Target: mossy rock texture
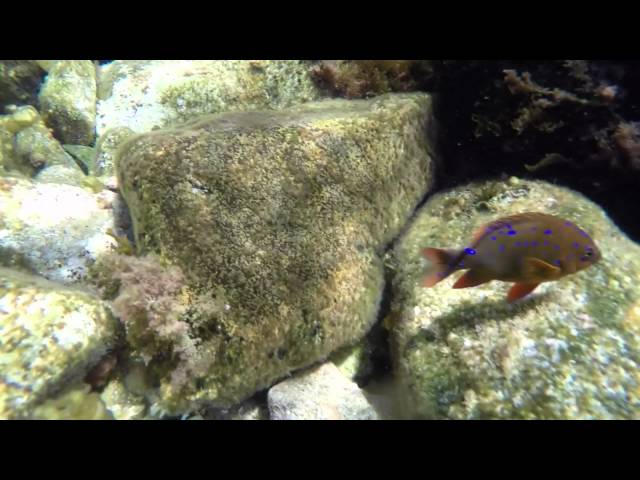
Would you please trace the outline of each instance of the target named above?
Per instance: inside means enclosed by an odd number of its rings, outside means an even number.
[[[98,85],[99,97],[97,127],[100,136],[110,128],[127,127],[139,134],[178,122],[188,121],[199,115],[235,111],[243,111],[263,109],[279,109],[318,99],[324,96],[310,78],[308,62],[293,60],[184,60],[122,61],[118,60],[100,67]]]
[[[8,115],[0,115],[0,174],[18,174],[29,177],[36,176],[51,166],[65,166],[69,172],[63,183],[77,182],[83,174],[73,158],[67,153],[59,142],[52,136],[51,132],[36,109],[31,106],[7,108]]]
[[[640,247],[625,236],[599,207],[579,194],[565,188],[538,181],[523,181],[513,178],[507,182],[499,180],[473,184],[435,195],[424,205],[395,249],[395,270],[393,316],[393,357],[402,390],[404,415],[413,418],[496,419],[640,419]],[[431,288],[422,288],[419,281],[428,262],[419,255],[422,247],[460,248],[468,244],[473,229],[493,219],[524,211],[539,211],[563,217],[585,229],[594,239],[603,254],[601,261],[588,269],[553,282],[543,283],[530,296],[510,305],[505,298],[510,284],[496,281],[472,288],[451,289],[459,274],[455,274]]]
[[[384,280],[380,254],[400,230],[430,186],[433,173],[433,155],[427,132],[432,126],[431,97],[424,94],[393,94],[366,101],[329,100],[305,104],[282,111],[239,112],[207,116],[181,126],[140,135],[127,140],[118,151],[116,167],[123,195],[130,208],[139,254],[154,253],[166,262],[179,266],[188,280],[190,304],[186,317],[202,358],[209,362],[205,373],[177,389],[164,379],[159,407],[171,412],[184,412],[200,402],[227,408],[290,373],[327,357],[332,351],[361,340],[376,319]]]
[[[53,129],[55,136],[61,143],[79,145],[93,145],[95,138],[97,90],[95,64],[89,60],[61,60],[54,63],[50,68],[45,82],[39,96],[40,109],[47,125]]]
[[[0,267],[0,366],[0,418],[27,418],[33,413],[33,408],[73,382],[80,380],[86,373],[115,343],[118,324],[103,302],[91,294],[79,290],[71,289],[35,276]]]

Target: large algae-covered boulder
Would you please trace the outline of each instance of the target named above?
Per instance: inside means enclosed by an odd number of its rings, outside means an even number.
[[[115,342],[118,323],[99,299],[85,292],[67,288],[40,278],[0,267],[0,418],[20,418],[30,416],[33,408],[71,382],[81,380],[91,366],[97,362]]]
[[[208,116],[176,128],[157,131],[131,138],[120,147],[116,163],[122,192],[130,208],[139,252],[151,252],[182,269],[190,291],[179,292],[180,276],[172,273],[166,295],[191,299],[184,318],[190,324],[190,349],[196,348],[197,362],[179,387],[164,376],[160,405],[169,411],[183,411],[198,402],[226,407],[269,385],[292,370],[306,366],[361,338],[375,320],[383,284],[383,267],[379,256],[387,243],[395,237],[431,183],[433,165],[428,130],[431,126],[431,98],[423,94],[382,96],[370,101],[333,100],[307,104],[283,111],[239,112]]]
[[[96,194],[78,187],[51,183],[35,183],[25,179],[0,178],[0,265],[20,267],[43,276],[48,279],[65,283],[74,283],[82,279],[86,273],[88,263],[117,244],[109,232],[115,227],[111,207],[115,194],[109,190]]]
[[[394,287],[394,358],[405,401],[405,414],[410,417],[431,418],[523,418],[527,419],[640,418],[640,247],[628,239],[596,205],[575,192],[541,182],[522,181],[513,178],[508,182],[495,181],[470,185],[434,196],[425,204],[395,250],[397,269]],[[540,211],[564,217],[585,229],[594,239],[603,254],[601,261],[587,270],[539,286],[532,295],[510,305],[505,299],[509,284],[495,281],[469,289],[452,289],[456,274],[429,289],[420,287],[421,274],[426,264],[418,251],[425,246],[457,248],[466,246],[474,228],[492,219],[523,211]]]
[[[109,128],[126,127],[140,133],[178,121],[188,121],[198,115],[231,111],[282,108],[320,98],[321,94],[308,74],[309,67],[306,62],[294,60],[225,60],[165,61],[155,60],[151,61],[115,61],[101,67],[99,72],[98,91],[99,98],[97,126],[98,134],[102,135]]]
[[[52,128],[57,139],[66,144],[92,145],[95,137],[97,89],[96,80],[96,68],[93,62],[89,60],[61,60],[56,62],[49,68],[47,77],[39,96],[39,104],[46,123]]]

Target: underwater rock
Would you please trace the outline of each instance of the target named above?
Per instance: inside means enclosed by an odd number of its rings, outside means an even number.
[[[119,378],[115,378],[109,382],[100,395],[100,397],[106,408],[116,420],[132,420],[145,418],[146,406],[143,398],[129,391],[123,381]]]
[[[368,376],[372,373],[373,367],[371,359],[371,347],[366,338],[355,345],[347,347],[336,352],[329,358],[339,369],[344,376],[355,382],[357,379]]]
[[[40,172],[49,165],[64,165],[71,169],[75,169],[82,173],[72,157],[65,151],[46,126],[37,110],[33,106],[13,107],[7,107],[8,115],[0,115],[0,165],[5,172],[19,173],[25,176],[30,177]]]
[[[37,101],[37,95],[45,72],[35,60],[0,60],[0,109],[5,106],[13,104],[25,105],[23,104],[35,105]]]
[[[0,178],[0,265],[10,265],[9,257],[19,254],[30,271],[52,280],[64,283],[79,282],[85,274],[88,263],[115,245],[115,240],[107,233],[114,223],[111,207],[113,192],[104,191],[100,194],[94,194],[84,189],[72,186],[47,183],[35,183],[21,178]]]
[[[72,382],[81,380],[91,366],[100,360],[116,339],[117,322],[100,300],[89,293],[65,287],[35,276],[0,267],[0,361],[0,418],[21,418],[30,415],[32,408]]]
[[[640,247],[628,239],[595,204],[571,190],[542,182],[524,181],[513,178],[509,182],[497,181],[473,184],[435,195],[421,209],[395,249],[396,275],[394,282],[392,353],[402,392],[404,414],[410,418],[499,419],[577,419],[640,418]],[[431,288],[422,288],[420,281],[427,262],[419,255],[422,247],[461,248],[469,241],[473,229],[493,219],[524,211],[537,211],[556,215],[578,224],[593,237],[602,254],[602,259],[588,269],[553,282],[543,283],[529,296],[514,304],[508,304],[505,299],[510,284],[496,281],[465,289],[451,289],[459,274],[452,275]]]
[[[135,136],[120,147],[116,164],[122,193],[130,208],[138,253],[154,253],[183,270],[188,286],[189,294],[172,294],[187,303],[185,321],[190,324],[189,337],[197,341],[195,365],[160,365],[162,398],[159,407],[182,414],[201,403],[227,408],[293,371],[323,359],[331,353],[362,338],[376,319],[383,283],[382,250],[396,236],[432,182],[433,164],[428,132],[433,127],[430,96],[423,94],[390,94],[368,101],[329,100],[310,103],[283,111],[239,112],[207,116],[182,126]],[[176,368],[183,369],[178,376],[187,382],[179,387],[169,379]]]
[[[87,174],[96,175],[97,171],[96,162],[97,164],[97,148],[81,145],[64,144],[66,145],[62,145],[65,151],[72,156],[82,171]]]
[[[71,167],[67,165],[51,165],[41,171],[33,177],[33,180],[40,183],[62,184],[80,187],[84,186],[85,180],[88,178],[77,166]]]
[[[89,60],[59,60],[49,68],[46,80],[39,95],[39,106],[46,124],[53,129],[55,137],[62,143],[80,145],[92,145],[95,138],[97,89],[96,82],[96,68],[93,62]]]
[[[82,172],[75,161],[63,148],[57,140],[53,138],[48,128],[47,129],[41,121],[22,130],[15,135],[15,151],[21,160],[22,164],[31,166],[35,172],[51,165],[64,165],[78,170],[81,174]]]
[[[112,420],[114,418],[106,408],[98,393],[92,392],[89,385],[81,383],[52,398],[47,400],[33,409],[33,413],[27,417],[33,420]]]
[[[126,127],[117,127],[108,130],[101,135],[97,144],[97,152],[95,166],[95,174],[99,176],[109,177],[115,175],[114,159],[117,149],[125,139],[135,134],[132,130]]]
[[[9,114],[0,116],[0,163],[6,172],[14,171],[30,177],[42,173],[48,166],[63,166],[68,169],[69,175],[63,183],[75,182],[83,173],[75,161],[52,135],[36,109],[30,106],[8,108]]]
[[[307,371],[298,373],[293,377],[277,384],[268,391],[268,400],[270,419],[275,420],[374,420],[379,418],[376,413],[356,384],[347,379],[333,363],[329,362]]]
[[[100,136],[109,128],[125,126],[140,134],[173,123],[191,120],[198,115],[231,111],[240,111],[283,108],[322,97],[321,93],[311,80],[306,62],[294,60],[230,60],[160,61],[119,61],[100,66],[98,85],[99,95],[97,129]]]
[[[5,109],[8,113],[5,115],[0,115],[0,129],[5,130],[12,134],[14,134],[31,125],[42,120],[37,110],[32,106],[24,106],[20,107],[10,106]]]
[[[261,393],[227,409],[226,409],[209,412],[205,415],[204,419],[217,420],[269,420],[269,412],[267,402],[266,394]]]

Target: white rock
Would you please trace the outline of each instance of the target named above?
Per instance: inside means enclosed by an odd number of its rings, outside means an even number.
[[[330,362],[300,373],[272,387],[268,393],[268,402],[271,420],[378,420],[378,416],[362,392],[355,383],[346,378],[334,364]]]
[[[52,280],[64,283],[74,283],[80,280],[86,272],[88,261],[95,258],[115,245],[115,240],[105,232],[113,226],[113,214],[104,195],[116,195],[111,192],[103,192],[95,194],[81,188],[65,184],[34,183],[27,180],[5,178],[0,181],[0,257],[17,254],[24,259],[31,271]]]

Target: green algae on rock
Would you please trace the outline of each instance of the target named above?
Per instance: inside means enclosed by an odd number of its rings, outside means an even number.
[[[431,184],[433,165],[427,131],[432,125],[430,96],[423,94],[389,95],[366,101],[331,100],[306,104],[282,111],[239,112],[208,116],[178,127],[135,136],[122,145],[115,161],[121,189],[130,209],[139,253],[156,253],[165,261],[182,267],[190,290],[185,319],[197,344],[200,374],[179,389],[171,382],[166,360],[158,408],[183,414],[198,403],[227,408],[292,371],[321,360],[335,350],[360,340],[375,321],[383,285],[382,250],[397,234]]]
[[[94,174],[107,177],[115,175],[114,159],[116,151],[122,142],[127,138],[135,134],[132,130],[126,127],[115,127],[104,132],[100,137],[97,143],[97,149]]]
[[[596,205],[573,191],[541,182],[522,181],[514,178],[508,182],[494,181],[469,185],[436,195],[424,205],[395,249],[395,269],[393,313],[393,356],[405,402],[405,416],[425,418],[520,418],[529,419],[640,418],[640,344],[638,317],[633,315],[640,302],[640,247],[628,239]],[[508,284],[496,282],[461,290],[450,289],[456,275],[427,290],[419,285],[425,263],[418,251],[423,246],[459,247],[465,244],[474,228],[492,219],[523,211],[540,211],[560,216],[580,225],[592,235],[603,255],[602,260],[588,270],[557,281],[542,284],[531,297],[512,305],[503,300]]]
[[[80,383],[53,398],[48,399],[33,409],[33,413],[29,415],[29,419],[40,420],[110,420],[114,418],[106,408],[99,394],[95,392],[91,392],[90,386],[82,383]]]
[[[99,73],[99,95],[97,127],[100,136],[109,128],[124,126],[141,133],[177,122],[187,121],[199,115],[232,111],[285,108],[297,104],[319,99],[323,96],[309,77],[307,62],[293,60],[225,60],[165,61],[155,60],[151,61],[115,61],[101,67]]]
[[[36,109],[31,106],[16,107],[12,106],[7,108],[8,115],[0,115],[0,170],[4,175],[18,173],[27,177],[32,177],[40,175],[49,167],[54,166],[64,167],[65,175],[55,175],[59,182],[69,184],[76,184],[81,181],[83,173],[74,160],[64,149],[60,143],[54,138]]]
[[[103,302],[89,293],[64,287],[35,276],[23,274],[10,269],[0,267],[0,379],[0,418],[28,418],[35,407],[68,384],[81,379],[115,342],[118,324]]]
[[[92,145],[95,138],[97,92],[96,79],[96,66],[91,60],[61,60],[56,62],[49,68],[46,80],[39,95],[39,103],[41,111],[46,123],[53,129],[55,137],[62,143],[80,145]]]
[[[62,146],[67,153],[73,157],[83,173],[95,175],[96,173],[96,157],[97,155],[96,148],[82,145],[66,144]]]
[[[128,390],[125,384],[121,378],[116,377],[109,382],[100,395],[101,400],[114,419],[119,420],[133,420],[145,418],[146,406],[143,397],[136,395]]]

